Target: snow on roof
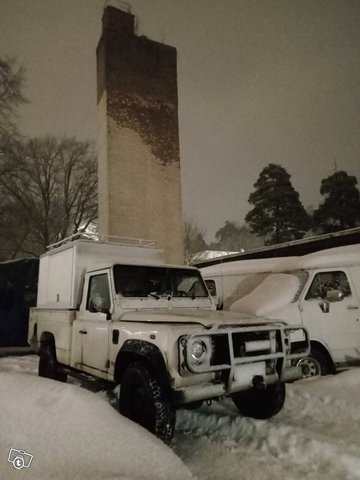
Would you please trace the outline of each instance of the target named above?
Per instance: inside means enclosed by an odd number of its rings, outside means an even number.
[[[200,269],[204,278],[226,275],[235,275],[239,273],[249,274],[253,273],[264,272],[271,272],[274,267],[282,260],[295,259],[299,257],[285,257],[281,258],[276,258],[257,259],[245,260],[237,260],[232,262],[222,263],[206,267]]]
[[[309,254],[303,257],[299,257],[301,268],[311,268],[319,267],[317,268],[348,266],[360,263],[360,243],[355,245],[343,246],[324,250]]]
[[[360,243],[354,245],[344,246],[323,250],[302,256],[283,257],[262,259],[240,260],[210,266],[201,269],[204,278],[226,275],[247,274],[265,272],[281,272],[314,268],[335,268],[353,265],[360,263]]]
[[[360,244],[344,246],[323,250],[298,257],[282,258],[272,270],[273,272],[317,268],[335,268],[354,265],[360,263]]]
[[[243,252],[243,250],[241,250],[241,252],[228,251],[218,250],[203,250],[205,251],[198,252],[193,256],[191,261],[194,262],[192,263],[199,262],[205,260],[213,259],[222,257],[226,257],[230,255],[238,254]]]

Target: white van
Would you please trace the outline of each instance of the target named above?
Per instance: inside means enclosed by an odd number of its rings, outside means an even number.
[[[325,250],[303,256],[250,260],[242,260],[214,265],[200,269],[210,292],[214,297],[219,309],[228,310],[282,320],[290,324],[302,323],[308,330],[311,341],[311,353],[309,357],[300,361],[303,367],[304,376],[333,373],[340,367],[355,365],[360,365],[360,244]]]

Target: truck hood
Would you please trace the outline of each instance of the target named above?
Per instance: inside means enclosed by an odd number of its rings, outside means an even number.
[[[277,322],[273,319],[271,319],[224,311],[189,309],[185,311],[170,309],[164,311],[162,308],[161,310],[133,311],[126,312],[120,316],[121,321],[138,322],[165,323],[193,323],[200,324],[207,328],[220,327],[221,325],[236,326],[252,325]]]

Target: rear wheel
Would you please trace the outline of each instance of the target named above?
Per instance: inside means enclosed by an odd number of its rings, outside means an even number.
[[[161,383],[151,369],[144,362],[136,362],[127,368],[121,382],[119,412],[148,430],[166,443],[170,443],[172,438],[175,426],[175,409],[170,401],[169,394],[166,387]]]
[[[66,382],[67,376],[63,373],[59,371],[59,367],[56,359],[56,355],[54,349],[51,345],[43,345],[40,350],[39,356],[38,375],[41,377],[48,378],[59,381]]]
[[[277,383],[268,386],[263,390],[253,388],[247,391],[237,393],[232,395],[232,399],[239,410],[244,416],[260,419],[267,419],[277,414],[282,408],[284,404],[286,395],[286,389],[284,383],[277,382]]]

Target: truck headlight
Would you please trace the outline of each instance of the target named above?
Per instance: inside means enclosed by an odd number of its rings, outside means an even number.
[[[211,338],[207,336],[195,336],[193,337],[185,337],[181,340],[181,344],[183,348],[183,352],[184,358],[186,365],[190,371],[195,372],[204,371],[204,368],[208,369],[210,365],[210,361],[212,353],[212,347]]]
[[[203,362],[206,357],[207,349],[205,342],[201,341],[202,340],[197,340],[192,343],[190,348],[190,354],[191,358],[195,363],[199,364]]]

